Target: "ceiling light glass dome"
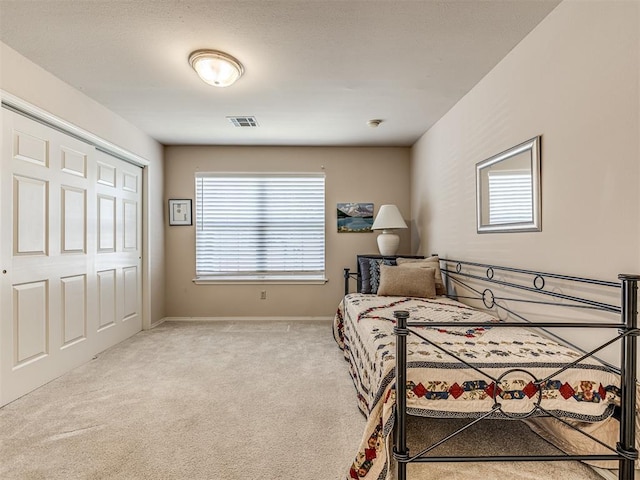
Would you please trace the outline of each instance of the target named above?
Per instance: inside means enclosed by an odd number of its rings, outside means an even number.
[[[228,87],[237,81],[244,73],[244,69],[241,63],[233,57],[223,52],[214,50],[199,50],[192,53],[189,58],[190,64],[205,83],[217,87]]]

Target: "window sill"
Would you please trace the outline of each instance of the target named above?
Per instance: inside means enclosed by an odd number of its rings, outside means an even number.
[[[294,284],[324,284],[328,282],[328,279],[315,277],[292,277],[288,278],[276,277],[250,277],[252,278],[228,276],[226,277],[199,277],[192,279],[193,283],[197,285],[220,284],[232,284],[236,285],[243,284],[285,284],[289,285]]]

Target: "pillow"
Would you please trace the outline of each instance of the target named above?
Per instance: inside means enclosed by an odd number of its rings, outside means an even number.
[[[588,452],[595,454],[611,454],[609,450],[554,418],[541,417],[531,418],[523,420],[532,430],[546,440],[570,455],[579,455]],[[576,427],[607,445],[615,445],[619,438],[619,430],[620,422],[612,417],[610,417],[601,422],[589,423],[571,419],[564,419],[570,424]],[[606,469],[618,469],[618,460],[605,460],[601,461],[583,460],[587,464]],[[640,416],[636,413],[635,424],[637,432],[640,427]],[[640,468],[640,461],[636,460],[635,465],[636,473]],[[636,437],[636,449],[640,449],[640,438]]]
[[[435,269],[431,268],[403,268],[395,266],[380,265],[380,283],[377,293],[381,296],[399,296],[408,297],[435,298],[436,294],[435,289]]]
[[[388,265],[395,265],[394,261],[390,259],[379,259],[367,257],[359,257],[358,259],[360,275],[360,284],[359,293],[376,294],[379,286],[380,264]]]
[[[446,290],[442,278],[438,256],[433,256],[423,259],[399,258],[396,259],[397,265],[404,267],[415,268],[434,268],[434,275],[436,291],[436,295],[446,295]]]

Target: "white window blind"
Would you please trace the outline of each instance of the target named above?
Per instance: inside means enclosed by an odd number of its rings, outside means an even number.
[[[489,224],[508,224],[526,222],[531,222],[533,219],[533,200],[532,177],[530,172],[499,171],[493,171],[488,173],[489,193]]]
[[[204,174],[196,174],[196,279],[258,280],[325,280],[325,174]]]

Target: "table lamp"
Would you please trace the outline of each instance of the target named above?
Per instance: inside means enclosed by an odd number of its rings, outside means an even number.
[[[393,232],[393,229],[401,229],[408,228],[403,218],[396,205],[382,205],[380,208],[372,226],[372,230],[382,230],[377,239],[378,247],[381,255],[388,256],[395,255],[398,249],[400,240],[399,236]]]

